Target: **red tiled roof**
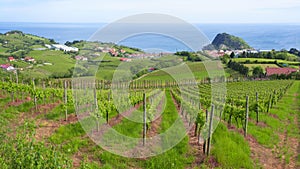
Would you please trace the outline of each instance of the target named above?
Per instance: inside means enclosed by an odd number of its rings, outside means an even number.
[[[9,64],[4,64],[0,65],[1,68],[6,69],[11,65]]]
[[[8,61],[9,59],[10,61],[15,59],[13,58],[15,57],[8,57]]]
[[[131,59],[125,58],[120,58],[120,61],[127,61]]]
[[[286,75],[290,74],[294,72],[297,72],[297,69],[291,68],[268,68],[270,67],[266,68],[266,75],[269,76],[276,74],[277,75],[285,74]]]

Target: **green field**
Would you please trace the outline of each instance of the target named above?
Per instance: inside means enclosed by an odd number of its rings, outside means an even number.
[[[196,80],[200,80],[205,78],[209,76],[208,75],[205,65],[201,62],[188,62],[187,65],[192,73]],[[173,80],[173,79],[164,69],[162,70],[158,70],[153,72],[146,75],[140,79],[138,80]],[[223,70],[213,70],[209,73],[211,73],[211,76],[220,76],[225,73],[225,76],[229,77],[230,75],[227,71]],[[190,75],[188,75],[181,72],[180,71],[180,66],[178,69],[179,72],[178,72],[175,74],[180,76],[180,79],[182,79]]]
[[[34,72],[38,72],[40,71],[45,75],[43,76],[48,76],[54,74],[63,74],[68,73],[69,70],[74,67],[75,63],[75,60],[71,58],[71,56],[67,54],[65,54],[61,51],[52,51],[46,50],[48,51],[32,51],[27,55],[33,58],[38,62],[45,63],[50,63],[53,65],[42,65],[42,64],[34,66]]]
[[[2,44],[0,44],[0,53],[1,55],[5,55],[5,56],[10,54],[5,52],[8,50],[7,49],[3,47],[2,48]]]
[[[257,67],[261,67],[262,68],[265,73],[267,71],[265,71],[267,67],[272,68],[278,68],[279,66],[275,64],[244,64],[244,66],[248,67],[250,72],[252,72],[253,68]]]
[[[233,59],[233,61],[240,62],[244,62],[249,61],[253,63],[259,63],[263,62],[268,63],[275,63],[277,60],[277,63],[286,64],[292,64],[290,65],[296,64],[300,64],[300,62],[289,61],[283,60],[274,59],[270,59],[254,58],[237,58]]]
[[[111,80],[113,77],[114,72],[117,68],[121,62],[118,58],[107,56],[105,56],[102,61],[99,65],[96,75],[96,78],[99,80]],[[93,71],[96,72],[96,70]]]

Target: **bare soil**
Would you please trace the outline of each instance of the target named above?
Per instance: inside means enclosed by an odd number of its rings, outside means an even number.
[[[206,156],[203,152],[203,142],[198,143],[198,140],[197,135],[196,137],[194,133],[195,129],[195,125],[194,123],[192,127],[187,133],[189,137],[189,144],[192,149],[192,154],[195,158],[195,160],[188,168],[192,169],[197,167],[201,165],[204,161]],[[189,126],[188,121],[180,114],[180,110],[181,110],[180,106],[175,99],[171,93],[172,99],[173,101],[177,110],[177,111],[181,117],[183,121],[185,126]],[[218,166],[216,160],[208,160],[208,165],[211,166]]]
[[[142,104],[142,102],[138,104],[133,107],[132,107],[128,110],[120,114],[119,114],[115,117],[110,119],[108,123],[109,123],[110,126],[114,126],[122,121],[124,117],[127,117],[131,115],[132,113],[133,112],[139,108]]]
[[[162,116],[161,115],[153,121],[152,120],[150,128],[147,132],[147,137],[152,137],[156,136],[159,132],[159,131],[161,124],[162,120]],[[162,98],[162,99],[159,104],[157,108],[157,112],[162,112],[163,105],[165,98]]]
[[[45,119],[39,119],[36,121],[36,125],[39,127],[36,130],[35,138],[37,141],[41,141],[45,139],[46,138],[50,137],[58,128],[64,125],[70,124],[74,123],[78,121],[77,117],[73,114],[70,114],[67,119],[67,121],[63,120],[65,119],[56,120],[58,121],[53,121]]]
[[[253,162],[259,161],[260,165],[265,169],[274,169],[279,167],[280,166],[280,162],[278,158],[276,157],[272,151],[272,149],[267,148],[259,144],[254,137],[248,134],[246,138],[245,138],[248,142],[250,147],[251,153],[251,158],[255,161]],[[256,167],[258,167],[257,165]]]

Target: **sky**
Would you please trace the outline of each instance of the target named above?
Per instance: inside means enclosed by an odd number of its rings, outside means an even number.
[[[144,13],[158,13],[171,15],[193,23],[300,23],[300,0],[106,0],[108,1],[100,0],[0,0],[0,22],[68,22],[79,23],[84,22],[95,23],[106,22],[104,23],[112,22],[127,16]]]

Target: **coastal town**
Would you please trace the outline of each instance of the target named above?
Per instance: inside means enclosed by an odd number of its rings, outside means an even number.
[[[134,59],[158,58],[167,55],[172,55],[172,53],[143,53],[145,52],[128,53],[122,49],[118,50],[118,49],[106,47],[96,47],[96,51],[101,53],[108,54],[112,57],[118,57],[121,62],[130,62]],[[203,51],[213,58],[222,58],[224,55],[233,56],[233,58],[238,58],[246,54],[255,54],[271,52],[276,50],[252,50],[246,49],[244,50],[209,50]],[[19,70],[13,66],[15,62],[24,62],[30,65],[36,63],[35,59],[29,56],[23,58],[17,59],[12,56],[8,56],[6,65],[1,63],[0,68],[7,71],[14,71]],[[282,67],[266,67],[264,71],[266,77],[274,75],[288,75],[295,72],[299,72],[300,68]],[[66,52],[75,53],[75,54],[79,52],[79,49],[75,47],[71,47],[66,45],[56,44],[45,44],[46,48],[38,50],[56,50]],[[73,57],[77,61],[88,61],[89,59],[88,57],[81,55],[77,55]],[[52,63],[43,62],[43,66],[44,65],[52,66]],[[148,68],[151,72],[155,70],[155,68]],[[28,66],[29,69],[33,66]],[[99,54],[96,56],[100,56]],[[23,70],[23,68],[19,69]]]

